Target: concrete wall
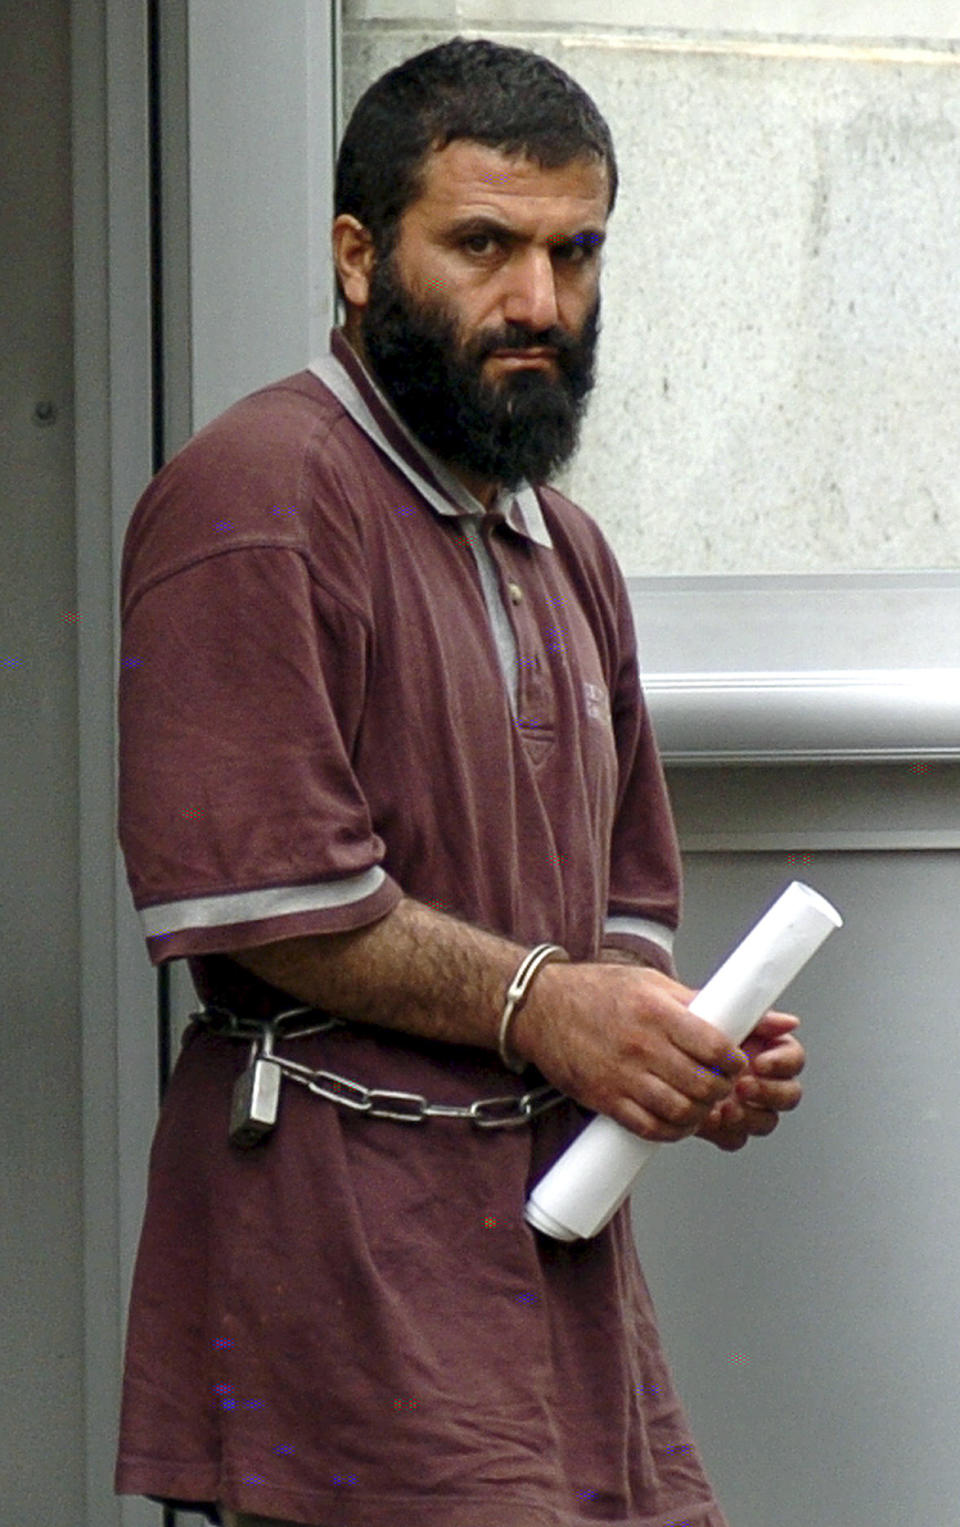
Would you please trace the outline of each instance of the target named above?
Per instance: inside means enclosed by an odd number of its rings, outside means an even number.
[[[348,110],[365,84],[391,64],[460,30],[516,42],[551,56],[583,83],[611,121],[623,172],[622,200],[613,219],[604,282],[606,323],[598,388],[579,455],[564,484],[601,520],[628,573],[803,572],[960,566],[960,506],[953,452],[960,424],[960,296],[954,264],[960,241],[960,23],[953,6],[876,1],[837,7],[814,3],[661,4],[640,0],[579,6],[559,0],[432,0],[345,0],[344,105]]]

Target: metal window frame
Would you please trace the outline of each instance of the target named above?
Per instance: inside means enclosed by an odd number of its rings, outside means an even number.
[[[640,646],[645,688],[665,761],[678,766],[857,762],[878,764],[960,759],[960,572],[906,571],[894,573],[742,576],[628,579]]]

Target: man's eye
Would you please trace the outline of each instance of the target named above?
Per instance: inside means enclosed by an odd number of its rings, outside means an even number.
[[[583,263],[592,259],[596,256],[599,248],[599,241],[589,236],[585,236],[563,242],[554,246],[553,254],[555,259],[568,264],[576,264]]]
[[[480,255],[491,252],[494,247],[494,241],[491,235],[486,233],[474,233],[466,237],[463,242],[463,247],[470,253]]]

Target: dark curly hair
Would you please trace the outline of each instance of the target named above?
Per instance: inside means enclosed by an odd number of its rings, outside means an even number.
[[[335,213],[355,216],[371,233],[378,259],[391,253],[402,213],[419,195],[421,174],[428,152],[460,139],[469,139],[512,156],[524,156],[546,168],[561,167],[580,157],[595,157],[607,166],[610,210],[614,204],[619,179],[610,129],[589,95],[559,67],[537,53],[488,41],[457,38],[423,52],[390,70],[368,88],[355,107],[342,140],[336,170]]]

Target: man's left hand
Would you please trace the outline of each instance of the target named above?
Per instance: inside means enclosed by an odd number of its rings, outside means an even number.
[[[799,1078],[805,1063],[805,1050],[794,1034],[799,1021],[789,1013],[769,1012],[758,1024],[740,1048],[749,1059],[749,1068],[735,1084],[732,1095],[715,1106],[695,1133],[726,1151],[734,1151],[743,1147],[751,1137],[769,1135],[778,1125],[781,1114],[797,1107],[802,1097],[802,1087]]]

